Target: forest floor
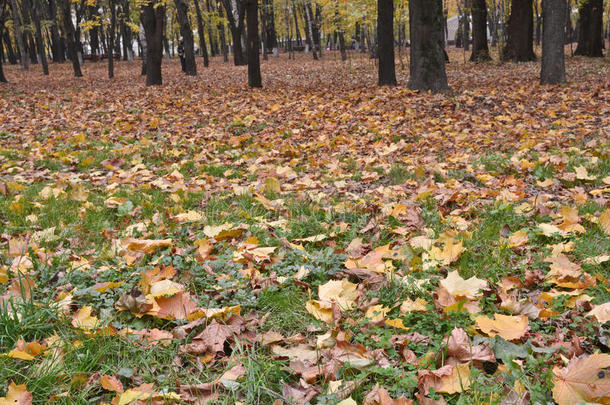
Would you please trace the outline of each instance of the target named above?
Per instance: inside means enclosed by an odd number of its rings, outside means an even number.
[[[0,397],[37,403],[113,403],[326,404],[396,405],[400,404],[549,403],[568,404],[608,400],[610,355],[598,353],[610,351],[610,208],[610,66],[607,59],[567,58],[568,85],[539,86],[539,64],[463,64],[461,52],[452,52],[448,75],[453,95],[417,94],[406,89],[407,67],[398,65],[398,88],[377,88],[375,64],[356,53],[344,64],[327,52],[323,61],[274,59],[262,63],[264,89],[247,89],[247,70],[214,58],[209,69],[198,66],[199,77],[183,77],[176,60],[163,66],[164,86],[145,88],[139,63],[118,62],[114,81],[106,78],[106,63],[85,63],[83,79],[72,78],[70,64],[50,66],[51,76],[43,77],[35,65],[27,75],[12,66],[4,66],[10,83],[0,86]]]

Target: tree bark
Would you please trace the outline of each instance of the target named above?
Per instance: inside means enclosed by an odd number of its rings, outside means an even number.
[[[542,55],[541,78],[541,84],[554,84],[566,82],[564,49],[565,37],[565,16],[567,12],[567,7],[566,0],[542,0],[543,31],[542,34]]]
[[[204,67],[209,67],[209,60],[205,38],[205,33],[203,25],[203,21],[199,3],[199,0],[193,0],[194,2],[196,12],[198,31],[199,41],[200,43],[199,48],[203,58],[204,63]]]
[[[49,0],[48,11],[51,23],[50,32],[51,30],[51,38],[52,50],[53,62],[58,63],[63,63],[65,60],[61,47],[61,43],[59,34],[58,30],[57,13],[57,7],[56,0]]]
[[[265,33],[266,45],[267,49],[271,49],[275,58],[279,56],[277,49],[277,36],[275,26],[273,0],[263,0],[263,12],[265,16],[265,20],[264,29]]]
[[[165,16],[165,7],[164,3],[156,3],[152,1],[143,5],[142,4],[141,17],[142,24],[144,28],[146,40],[146,86],[162,85],[162,72],[161,67],[162,63]]]
[[[313,37],[313,19],[311,6],[309,4],[305,4],[304,8],[306,20],[306,25],[307,33],[306,37],[309,46],[312,52],[312,56],[314,60],[318,60],[318,56],[315,45]]]
[[[469,4],[468,0],[464,0],[464,6],[462,18],[463,26],[463,44],[465,52],[470,50],[470,33],[469,8]]]
[[[225,32],[225,28],[223,24],[219,22],[217,25],[217,29],[218,29],[221,46],[221,50],[223,55],[223,60],[224,62],[228,62],[228,49],[227,45]],[[223,13],[222,7],[218,4],[218,13],[220,17],[222,17]]]
[[[140,23],[139,41],[141,48],[141,52],[140,56],[142,57],[141,72],[142,76],[146,75],[147,49],[147,43],[143,25]]]
[[[603,0],[585,0],[579,4],[578,45],[574,54],[591,57],[603,57]]]
[[[61,5],[62,17],[64,24],[64,28],[66,35],[67,46],[68,56],[72,63],[75,77],[82,77],[82,74],[79,60],[77,50],[75,39],[75,32],[74,27],[72,22],[71,5],[70,0],[61,0]]]
[[[300,32],[296,7],[297,6],[293,6],[292,8],[295,26],[295,37],[298,45],[301,46],[302,44],[302,38]]]
[[[116,22],[116,0],[109,0],[110,14],[110,19],[111,21],[109,31],[109,41],[108,64],[108,76],[111,80],[114,76],[114,57]]]
[[[11,0],[11,7],[13,23],[14,33],[19,50],[21,58],[21,62],[23,69],[27,71],[29,68],[29,61],[27,57],[27,53],[25,47],[24,34],[17,6],[16,0]]]
[[[473,38],[473,46],[470,61],[477,62],[487,61],[491,59],[489,52],[487,36],[487,9],[486,0],[472,0],[472,4]]]
[[[41,15],[40,17],[41,7],[40,0],[34,0],[34,1],[30,10],[35,27],[36,43],[37,43],[38,55],[43,68],[43,75],[49,75],[49,71],[48,66],[45,49],[45,45],[42,34],[41,21]]]
[[[450,91],[447,81],[443,43],[442,0],[409,0],[409,15],[411,35],[410,62],[410,76],[408,84],[409,89],[437,92]]]
[[[248,82],[250,87],[262,87],[262,81],[260,69],[259,48],[258,19],[258,0],[245,0],[246,4],[247,31],[248,57]]]
[[[512,0],[511,5],[511,12],[508,23],[508,40],[506,45],[502,52],[502,60],[511,60],[516,62],[535,61],[536,57],[533,48],[533,11],[532,0]]]
[[[177,11],[177,15],[180,28],[180,33],[183,38],[184,44],[185,68],[185,72],[187,75],[194,76],[197,74],[196,69],[196,64],[194,52],[194,42],[193,33],[188,20],[188,7],[186,1],[188,0],[175,0],[175,4]]]
[[[130,19],[130,0],[124,0],[122,3],[123,20],[121,25],[121,29],[123,40],[124,60],[133,61],[133,54],[134,54],[132,41],[132,33],[131,29],[127,23]]]
[[[242,41],[242,34],[245,12],[245,8],[243,2],[246,0],[223,0],[222,2],[225,8],[227,18],[233,41],[234,64],[237,66],[247,65],[247,61],[243,54]],[[234,10],[233,1],[236,5]]]
[[[379,55],[378,76],[378,86],[386,85],[395,86],[397,83],[395,72],[395,61],[394,38],[393,30],[394,10],[394,5],[393,0],[377,0],[378,15],[377,24],[377,33],[379,45],[378,50]]]
[[[17,64],[17,58],[11,42],[9,31],[8,31],[5,26],[1,35],[3,36],[5,46],[6,46],[8,60],[10,64]]]
[[[0,51],[2,50],[3,46],[3,38],[4,24],[6,17],[6,3],[4,3],[6,2],[0,3]],[[0,57],[0,83],[8,83],[8,81],[5,76],[3,70],[3,64],[2,57]]]

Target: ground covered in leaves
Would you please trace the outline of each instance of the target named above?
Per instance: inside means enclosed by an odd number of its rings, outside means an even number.
[[[248,90],[245,70],[216,60],[196,78],[183,77],[176,62],[164,67],[164,86],[145,88],[138,64],[118,63],[116,80],[105,79],[105,65],[85,64],[83,79],[72,79],[68,65],[51,67],[51,78],[6,67],[10,84],[0,86],[0,395],[0,403],[87,403],[354,404],[580,403],[609,401],[610,271],[610,164],[608,130],[610,123],[610,68],[605,60],[568,59],[569,85],[543,88],[537,84],[538,64],[463,64],[455,53],[447,70],[453,95],[416,94],[405,89],[406,73],[399,68],[400,87],[379,89],[375,85],[375,66],[359,56],[343,65],[327,53],[325,62],[276,60],[263,63],[264,90]]]

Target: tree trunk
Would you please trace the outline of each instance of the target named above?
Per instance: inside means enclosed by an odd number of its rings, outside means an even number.
[[[23,25],[24,29],[28,29],[27,31],[24,31],[25,38],[28,49],[31,64],[38,64],[38,54],[36,45],[33,37],[27,27],[31,27],[31,13],[32,5],[30,0],[21,0],[21,15],[23,19]]]
[[[533,50],[533,13],[532,0],[512,0],[511,5],[511,12],[508,24],[508,40],[506,45],[502,52],[502,60],[511,60],[516,62],[533,61],[537,59]]]
[[[90,40],[90,45],[92,57],[91,60],[93,62],[97,62],[100,52],[99,33],[100,27],[94,25],[89,32]],[[89,11],[89,17],[92,18],[97,16],[98,12],[97,7],[91,6],[88,11]]]
[[[259,48],[258,19],[258,0],[245,0],[246,4],[245,6],[246,10],[247,26],[248,62],[248,82],[250,87],[262,87],[262,81],[260,69]]]
[[[61,5],[62,17],[64,24],[64,28],[66,35],[67,46],[68,56],[72,63],[75,77],[82,77],[82,74],[75,41],[75,34],[74,27],[72,22],[71,5],[70,0],[61,0]]]
[[[468,0],[464,0],[464,6],[462,19],[463,25],[463,43],[465,52],[470,50],[470,36],[469,5],[470,7]]]
[[[41,21],[40,13],[42,8],[39,0],[35,0],[30,10],[35,27],[36,43],[37,43],[38,55],[43,68],[43,75],[49,75],[49,71],[48,66],[45,49],[45,45],[42,34]]]
[[[565,38],[565,15],[567,12],[567,7],[566,0],[542,0],[542,7],[543,23],[541,84],[551,84],[562,83],[566,81],[564,48]]]
[[[242,34],[245,10],[243,2],[246,0],[223,0],[222,2],[225,8],[227,18],[233,41],[234,64],[237,66],[247,65],[247,61],[243,54],[242,41]]]
[[[473,47],[470,61],[476,62],[487,61],[491,59],[489,52],[487,36],[487,9],[486,0],[472,0],[472,4],[473,38]]]
[[[13,22],[14,33],[19,50],[21,58],[21,62],[23,69],[27,71],[29,68],[29,61],[27,57],[27,53],[25,47],[24,34],[22,26],[20,21],[19,12],[17,6],[16,0],[11,0],[11,7]]]
[[[146,38],[143,25],[140,22],[139,42],[141,47],[141,51],[140,55],[142,58],[141,70],[141,74],[142,76],[146,75],[147,49],[147,45]]]
[[[261,39],[262,49],[263,60],[268,60],[267,42],[266,33],[266,16],[263,9],[261,9],[259,14],[259,20],[261,21],[260,26],[260,32],[259,34]]]
[[[312,10],[309,4],[306,4],[304,8],[306,19],[306,23],[307,35],[306,35],[309,46],[312,52],[312,56],[314,60],[318,60],[318,56],[314,42],[313,37],[313,21]]]
[[[394,39],[393,31],[394,9],[393,0],[377,0],[378,17],[377,22],[377,35],[379,43],[378,51],[379,55],[378,76],[378,86],[386,85],[393,86],[397,84],[395,72],[395,62]]]
[[[342,30],[342,29],[338,32],[339,48],[342,62],[347,60],[347,55],[345,43],[344,34]]]
[[[48,13],[50,17],[51,25],[50,29],[51,33],[51,38],[53,62],[58,63],[63,63],[65,60],[64,55],[62,54],[60,37],[58,30],[57,13],[57,9],[56,0],[49,0]]]
[[[308,6],[310,7],[310,13],[313,17],[313,27],[312,25],[313,33],[313,39],[314,45],[317,49],[319,58],[322,58],[323,50],[321,43],[321,35],[320,33],[322,17],[321,14],[321,6],[316,3],[315,14],[311,9],[311,2],[308,2]]]
[[[292,6],[294,20],[295,26],[295,37],[298,45],[301,46],[302,44],[302,38],[300,34],[300,31],[298,23],[298,18],[297,14],[296,7]]]
[[[443,44],[442,0],[409,0],[409,15],[411,36],[410,61],[410,76],[408,84],[409,89],[437,92],[449,91],[445,67],[445,58]]]
[[[197,74],[196,69],[196,64],[194,52],[194,42],[193,33],[188,20],[188,9],[186,0],[175,0],[175,4],[177,12],[178,21],[180,26],[180,33],[183,38],[184,44],[185,72],[187,75],[194,76]]]
[[[162,74],[161,69],[163,53],[164,23],[165,25],[165,7],[164,3],[156,3],[152,1],[142,5],[141,16],[142,24],[144,28],[146,41],[146,86],[162,85]]]
[[[263,0],[263,12],[265,16],[265,23],[264,27],[265,33],[266,45],[267,49],[271,49],[275,58],[279,56],[277,48],[277,36],[275,26],[273,0]]]
[[[199,41],[200,43],[199,48],[203,58],[204,62],[204,67],[209,67],[209,60],[205,38],[205,33],[203,25],[203,21],[199,3],[199,0],[193,0],[194,2],[196,12],[198,31]]]
[[[212,57],[216,56],[220,54],[218,47],[218,42],[216,34],[213,29],[213,24],[208,24],[207,26],[208,32],[208,36],[210,45],[209,52]],[[208,13],[211,14],[213,8],[211,4],[211,0],[206,0],[205,4],[207,9]]]
[[[108,64],[108,76],[111,80],[114,76],[114,54],[115,42],[116,20],[116,0],[109,0],[110,13],[110,17],[111,21],[109,29],[109,41]]]
[[[133,46],[132,33],[131,29],[127,23],[130,19],[130,0],[124,0],[122,4],[123,18],[121,32],[122,30],[124,53],[127,61],[133,61],[133,53],[134,55]]]
[[[541,10],[539,10],[538,5],[538,0],[534,0],[533,4],[534,4],[535,29],[534,40],[536,45],[539,46],[541,42],[542,28],[542,19]]]
[[[8,60],[10,64],[17,64],[17,57],[13,48],[11,41],[10,35],[8,29],[7,30],[5,26],[1,35],[2,35],[4,39],[4,43],[6,47]]]
[[[0,51],[2,51],[3,47],[3,40],[4,24],[6,11],[5,7],[5,3],[0,4]],[[0,57],[0,83],[8,83],[8,81],[5,76],[3,70],[3,64],[2,57]]]
[[[592,57],[603,57],[603,4],[603,0],[584,0],[579,7],[578,42],[577,48],[574,54]]]

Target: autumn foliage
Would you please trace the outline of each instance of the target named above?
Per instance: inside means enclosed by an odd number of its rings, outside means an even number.
[[[74,79],[67,65],[50,65],[50,76],[4,67],[11,83],[0,86],[0,358],[0,403],[94,402],[120,404],[205,403],[382,405],[472,403],[601,403],[610,402],[609,294],[610,243],[609,70],[605,62],[573,58],[567,60],[568,83],[560,86],[539,86],[537,64],[461,64],[462,53],[451,51],[447,74],[452,95],[407,91],[408,71],[397,63],[398,88],[378,88],[374,63],[359,55],[342,64],[330,52],[322,61],[274,59],[262,63],[264,89],[248,89],[245,70],[212,58],[210,68],[196,77],[182,75],[176,60],[164,65],[163,86],[146,87],[137,63],[117,62],[113,81],[106,78],[105,66],[85,63],[82,78]]]

